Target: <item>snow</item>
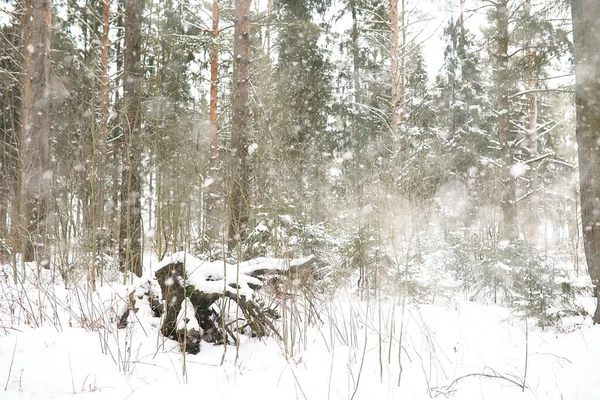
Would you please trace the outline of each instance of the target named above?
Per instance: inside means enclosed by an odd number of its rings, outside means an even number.
[[[509,173],[512,177],[516,179],[521,176],[525,174],[530,168],[527,164],[523,163],[519,163],[517,164],[513,164],[510,168]]]
[[[257,151],[259,147],[257,143],[253,143],[248,146],[248,154],[251,155]]]
[[[177,317],[177,329],[182,330],[186,329],[189,331],[194,330],[197,332],[202,332],[198,321],[195,315],[194,307],[190,300],[187,297],[182,303],[181,309]]]
[[[205,345],[198,355],[182,355],[177,343],[159,335],[160,320],[152,315],[145,292],[159,293],[155,280],[138,279],[134,286],[106,284],[88,298],[81,298],[88,292],[81,280],[78,288],[66,289],[60,279],[50,281],[50,271],[42,270],[38,287],[32,264],[27,277],[23,286],[11,284],[10,266],[0,267],[0,396],[3,400],[30,399],[118,399],[141,400],[170,398],[257,399],[423,399],[434,397],[466,400],[518,398],[522,399],[591,400],[599,398],[600,382],[596,367],[600,349],[600,327],[592,326],[589,318],[571,318],[557,328],[540,329],[532,319],[527,324],[504,307],[480,304],[451,297],[432,304],[417,304],[410,298],[361,301],[353,294],[342,290],[327,299],[319,308],[322,324],[279,322],[288,329],[287,344],[272,337],[260,340],[241,335],[239,348]],[[159,269],[171,262],[184,262],[196,282],[208,277],[234,282],[237,265],[207,262],[183,253],[175,253],[159,264]],[[260,258],[239,264],[239,270],[249,272],[268,268],[284,269],[308,261],[304,258],[291,264],[282,259]],[[116,318],[127,306],[128,297],[133,291],[138,311],[130,314],[127,329],[116,329]],[[17,301],[31,302],[35,314],[39,308],[47,317],[37,325],[27,321],[27,313],[14,307]],[[177,320],[180,325],[186,319],[188,329],[200,329],[187,299]],[[594,298],[583,298],[588,311],[593,310]],[[517,386],[525,377],[525,359],[527,363],[526,390]],[[481,374],[498,376],[484,379]],[[400,363],[402,372],[399,387]]]
[[[224,290],[234,295],[238,294],[247,298],[251,298],[254,292],[250,285],[257,287],[262,286],[263,282],[259,279],[249,275],[255,272],[264,270],[275,271],[285,271],[292,267],[300,265],[312,259],[312,256],[294,260],[271,258],[258,258],[236,264],[228,264],[222,261],[209,262],[197,258],[184,252],[178,252],[164,258],[157,266],[157,271],[172,264],[183,263],[189,280],[187,283],[192,285],[198,290],[205,293],[223,293]]]

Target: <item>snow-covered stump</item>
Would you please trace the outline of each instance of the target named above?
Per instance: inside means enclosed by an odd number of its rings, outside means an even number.
[[[200,349],[200,342],[205,330],[200,328],[194,307],[190,307],[191,302],[186,295],[186,276],[183,262],[175,262],[164,267],[156,271],[155,275],[160,285],[163,301],[163,317],[161,327],[161,332],[164,336],[178,341],[186,352],[194,354],[198,353]],[[196,298],[199,305],[203,302]],[[211,322],[205,321],[204,327]],[[192,292],[192,297],[197,298]],[[219,296],[215,296],[214,302]],[[185,308],[181,305],[185,304]]]
[[[260,258],[233,265],[220,262],[211,262],[203,261],[181,251],[166,258],[160,263],[155,275],[161,288],[163,303],[163,319],[161,330],[163,336],[178,340],[184,350],[193,353],[198,352],[200,339],[209,342],[223,343],[237,340],[237,335],[248,332],[254,337],[262,337],[272,334],[279,335],[273,321],[279,317],[277,311],[255,300],[254,292],[276,277],[280,277],[289,273],[309,272],[317,259],[314,257],[290,260],[284,259]],[[224,308],[217,306],[218,300],[227,301],[227,299],[237,306],[239,311],[237,321],[221,314]]]
[[[184,264],[181,262],[175,262],[156,271],[155,274],[160,286],[163,300],[163,318],[161,328],[162,333],[166,337],[173,338],[176,332],[177,324],[177,317],[181,307],[181,302],[186,298],[185,293],[185,289],[182,284],[184,282],[185,272]]]

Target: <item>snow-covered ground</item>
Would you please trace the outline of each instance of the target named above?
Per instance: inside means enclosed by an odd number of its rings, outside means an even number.
[[[322,305],[319,324],[300,324],[292,344],[285,345],[273,338],[264,340],[242,337],[240,345],[224,347],[203,342],[200,354],[183,356],[176,341],[165,339],[159,333],[159,319],[152,316],[148,302],[143,293],[151,287],[146,278],[136,281],[134,286],[106,285],[92,295],[82,289],[66,288],[60,279],[51,283],[49,271],[43,270],[39,282],[32,269],[25,284],[15,286],[11,283],[9,266],[5,266],[0,276],[0,399],[155,399],[178,398],[243,399],[422,399],[433,397],[463,399],[600,399],[600,377],[596,363],[600,355],[600,327],[592,326],[589,319],[573,319],[559,328],[538,328],[532,320],[527,325],[503,307],[456,300],[444,305],[417,305],[407,301],[403,311],[402,299],[383,301],[360,301],[353,295],[342,291]],[[116,329],[119,312],[126,306],[127,296],[136,287],[138,313],[130,315],[127,328]],[[592,299],[585,299],[589,310],[593,305]],[[525,380],[525,390],[518,386]]]

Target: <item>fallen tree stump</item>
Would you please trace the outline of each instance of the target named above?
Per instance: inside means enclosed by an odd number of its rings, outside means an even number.
[[[275,309],[257,302],[254,297],[255,291],[270,282],[276,282],[287,276],[296,277],[310,275],[317,260],[315,256],[291,260],[283,259],[259,258],[233,265],[222,262],[210,262],[204,261],[183,252],[179,252],[167,257],[160,263],[155,275],[161,289],[163,305],[161,331],[164,336],[178,340],[184,350],[191,353],[198,353],[200,339],[213,343],[229,343],[229,339],[237,341],[236,334],[247,333],[258,338],[273,334],[281,338],[273,322],[279,316]],[[238,320],[229,321],[226,315],[222,315],[227,300],[241,311]],[[239,331],[235,332],[230,325],[243,320],[241,325],[237,325]]]

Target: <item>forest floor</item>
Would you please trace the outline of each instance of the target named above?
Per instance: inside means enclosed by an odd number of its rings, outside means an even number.
[[[454,299],[443,304],[418,305],[408,301],[404,311],[400,299],[384,301],[360,301],[352,294],[341,292],[321,306],[321,324],[300,324],[293,334],[289,333],[287,346],[272,337],[261,340],[243,336],[238,347],[203,343],[199,355],[182,355],[177,342],[163,338],[159,332],[159,318],[153,316],[146,298],[136,300],[137,313],[130,315],[127,329],[116,329],[115,317],[132,287],[116,284],[103,286],[90,299],[81,291],[66,289],[63,283],[39,276],[39,287],[32,283],[12,285],[9,276],[10,266],[3,266],[0,272],[0,399],[118,399],[145,400],[175,398],[232,399],[425,399],[429,398],[480,399],[600,399],[600,383],[596,360],[600,359],[600,327],[592,325],[589,317],[563,321],[562,326],[541,328],[514,316],[506,308]],[[137,280],[138,293],[142,293],[148,279]],[[587,298],[583,302],[591,312],[595,299]]]

